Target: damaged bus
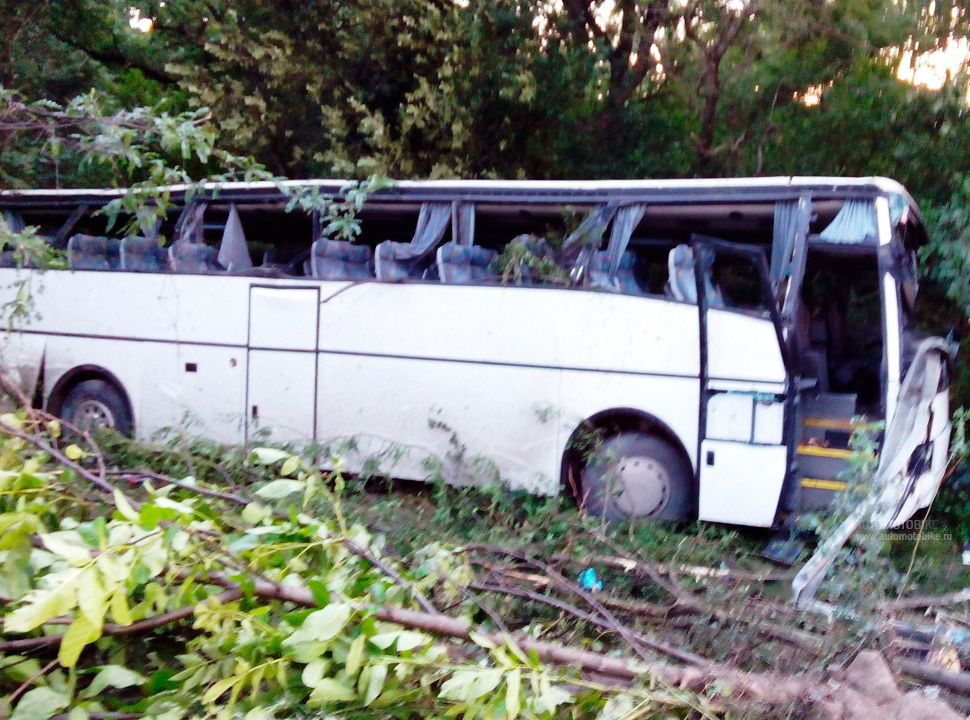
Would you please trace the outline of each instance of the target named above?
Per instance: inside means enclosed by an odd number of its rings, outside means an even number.
[[[917,289],[916,249],[926,240],[916,204],[902,187],[889,179],[797,178],[641,181],[405,181],[369,194],[358,213],[355,242],[339,239],[319,216],[288,209],[288,183],[220,184],[186,200],[183,187],[169,191],[178,208],[142,236],[111,237],[100,208],[121,195],[119,190],[29,190],[0,192],[0,209],[11,228],[34,227],[68,258],[69,269],[34,270],[13,250],[0,255],[3,303],[32,286],[32,312],[3,339],[3,367],[36,403],[80,426],[105,425],[144,438],[172,426],[228,444],[260,441],[306,444],[351,472],[374,471],[413,481],[438,476],[455,483],[498,481],[540,494],[573,493],[589,511],[612,517],[688,518],[769,528],[799,510],[825,508],[844,488],[850,436],[862,422],[886,429],[879,434],[883,502],[877,523],[900,524],[933,499],[943,476],[949,441],[947,344],[937,338],[918,339],[911,320]],[[299,185],[338,198],[347,186],[340,181],[318,181]]]

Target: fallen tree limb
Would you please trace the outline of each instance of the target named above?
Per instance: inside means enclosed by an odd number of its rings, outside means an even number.
[[[914,678],[932,683],[966,696],[970,696],[970,673],[950,671],[939,667],[907,658],[897,658],[894,662],[900,671]]]
[[[483,583],[474,583],[470,588],[484,591],[510,595],[548,605],[567,613],[579,620],[591,623],[605,629],[611,629],[610,624],[590,613],[585,613],[571,605],[552,597],[523,589]],[[690,665],[701,665],[708,664],[708,660],[697,655],[680,649],[639,632],[632,633],[637,641],[652,650]]]
[[[193,605],[184,607],[127,625],[111,623],[103,625],[101,635],[103,637],[137,634],[150,631],[194,616],[197,606]],[[59,645],[63,637],[62,633],[10,641],[0,643],[0,653],[25,652]],[[243,591],[237,587],[222,592],[217,598],[222,603],[232,602],[243,597]]]
[[[942,606],[970,602],[970,588],[964,588],[960,590],[942,595],[922,595],[899,598],[881,603],[880,609],[891,611]]]

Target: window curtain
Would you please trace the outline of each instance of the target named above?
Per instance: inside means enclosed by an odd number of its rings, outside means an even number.
[[[608,282],[612,283],[618,271],[622,257],[626,250],[634,229],[639,223],[645,214],[647,206],[642,204],[619,207],[615,215],[608,247],[609,266],[608,271]]]
[[[783,325],[787,327],[791,324],[797,311],[807,255],[807,240],[811,215],[811,199],[807,196],[803,196],[796,200],[776,203],[769,277],[772,293],[779,307]]]
[[[206,207],[206,203],[190,203],[183,210],[176,224],[174,231],[174,243],[186,243],[201,244],[203,240],[203,233],[204,227],[203,218]]]
[[[25,227],[25,223],[20,214],[12,211],[3,211],[3,218],[11,232],[16,233],[24,232]]]
[[[426,256],[438,246],[452,218],[452,203],[424,203],[422,207],[419,216],[415,233],[410,243],[394,243],[393,248],[393,258],[400,261],[417,260]]]
[[[463,246],[470,246],[474,244],[475,221],[475,206],[471,204],[460,204],[458,207],[457,219],[458,223],[458,230],[456,239],[459,244]]]
[[[850,200],[846,201],[830,225],[823,230],[819,236],[822,241],[840,244],[863,244],[874,241],[877,236],[876,218],[874,205],[871,200]]]
[[[593,251],[600,247],[605,230],[616,213],[619,204],[612,202],[593,209],[584,219],[578,228],[567,236],[563,243],[561,253],[561,265],[566,266],[574,266],[582,255],[585,259]]]
[[[253,267],[251,258],[247,247],[246,240],[236,204],[232,203],[220,243],[217,260],[221,266],[235,270],[249,270]]]
[[[773,294],[777,297],[781,284],[788,276],[790,269],[793,250],[798,229],[798,207],[799,201],[787,201],[775,203],[772,246],[769,276]]]

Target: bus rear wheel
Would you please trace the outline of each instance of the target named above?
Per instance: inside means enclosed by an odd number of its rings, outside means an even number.
[[[131,416],[124,395],[111,383],[98,379],[89,379],[78,383],[67,393],[60,414],[62,418],[83,431],[93,432],[105,429],[113,429],[126,436],[131,436],[133,428]]]
[[[692,519],[694,509],[694,499],[691,467],[676,449],[659,437],[638,432],[624,432],[607,439],[595,450],[581,473],[582,489],[581,504],[588,513],[612,521],[636,518],[649,518],[672,521]]]

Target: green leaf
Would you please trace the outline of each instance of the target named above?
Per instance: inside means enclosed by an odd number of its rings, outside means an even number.
[[[48,687],[40,687],[29,691],[19,701],[12,715],[10,720],[47,720],[69,705],[69,696],[65,693],[56,692]]]
[[[82,614],[77,617],[68,628],[62,638],[58,656],[58,660],[63,667],[74,667],[81,653],[86,646],[98,639],[101,635],[101,626],[93,623],[87,616]]]
[[[203,703],[210,704],[214,702],[237,683],[241,679],[233,675],[232,677],[224,678],[216,682],[207,689],[202,698]]]
[[[126,519],[133,522],[139,522],[140,518],[140,514],[135,510],[125,495],[117,487],[113,489],[113,497],[117,508],[120,514]]]
[[[241,514],[244,521],[254,525],[259,523],[268,517],[272,516],[272,510],[264,505],[254,502],[246,505]]]
[[[518,668],[511,671],[506,678],[506,685],[505,708],[509,720],[514,720],[518,715],[521,709],[521,700],[520,696],[521,684],[521,672]]]
[[[497,646],[494,641],[493,641],[483,634],[473,631],[469,632],[469,638],[476,644],[483,648],[491,650],[496,648]]]
[[[299,480],[283,479],[278,479],[267,484],[255,492],[257,496],[267,499],[280,499],[294,493],[303,491],[305,487],[305,483]]]
[[[257,463],[265,465],[272,465],[291,456],[289,452],[273,448],[260,447],[253,449],[252,454]]]
[[[380,695],[383,689],[388,671],[387,665],[383,664],[369,666],[368,670],[370,671],[367,683],[366,693],[364,699],[364,705],[367,706],[374,702]]]
[[[327,660],[321,658],[317,658],[306,665],[303,670],[301,678],[305,686],[312,688],[317,686],[326,674],[331,663]]]
[[[308,700],[308,705],[315,706],[331,702],[345,702],[353,700],[356,696],[353,690],[345,685],[329,678],[322,678],[314,688]]]
[[[350,645],[345,663],[345,670],[348,675],[352,676],[356,674],[360,668],[362,663],[367,638],[361,633]]]
[[[397,639],[396,648],[398,652],[405,652],[430,642],[431,637],[422,633],[411,631],[402,631]]]
[[[65,448],[64,453],[70,460],[75,461],[83,458],[88,454],[75,444],[71,444]]]
[[[63,580],[51,590],[35,590],[27,595],[28,603],[11,612],[4,620],[4,628],[5,632],[24,633],[34,629],[52,618],[68,613],[76,605],[76,591],[80,570],[73,568],[63,575]]]
[[[404,652],[426,644],[431,641],[431,638],[425,634],[413,631],[394,631],[375,635],[369,638],[372,643],[381,649],[386,650],[396,642],[396,647],[399,652]]]
[[[85,547],[79,534],[75,531],[63,531],[52,533],[41,533],[40,537],[46,548],[54,554],[66,560],[72,565],[79,567],[91,563],[91,551]]]
[[[102,667],[88,687],[82,692],[81,697],[94,697],[107,687],[111,687],[120,689],[129,687],[140,686],[147,682],[147,678],[136,672],[120,665],[108,665]]]
[[[77,594],[78,605],[81,613],[88,618],[92,625],[100,629],[103,623],[104,616],[107,610],[107,594],[101,581],[100,575],[96,567],[90,566],[83,571],[79,578]]]
[[[301,467],[301,460],[299,456],[291,455],[283,464],[280,470],[280,474],[284,476],[292,475],[295,472]]]
[[[288,646],[304,642],[330,641],[341,631],[353,612],[353,608],[349,604],[333,603],[326,607],[307,616],[302,626],[284,640],[283,644]]]
[[[484,670],[460,671],[455,673],[453,677],[443,683],[439,697],[467,702],[473,701],[491,692],[498,686],[502,679],[502,669],[486,669]]]
[[[121,625],[126,626],[131,625],[133,621],[127,601],[127,592],[123,585],[116,589],[111,596],[109,605],[112,616],[115,622]]]

